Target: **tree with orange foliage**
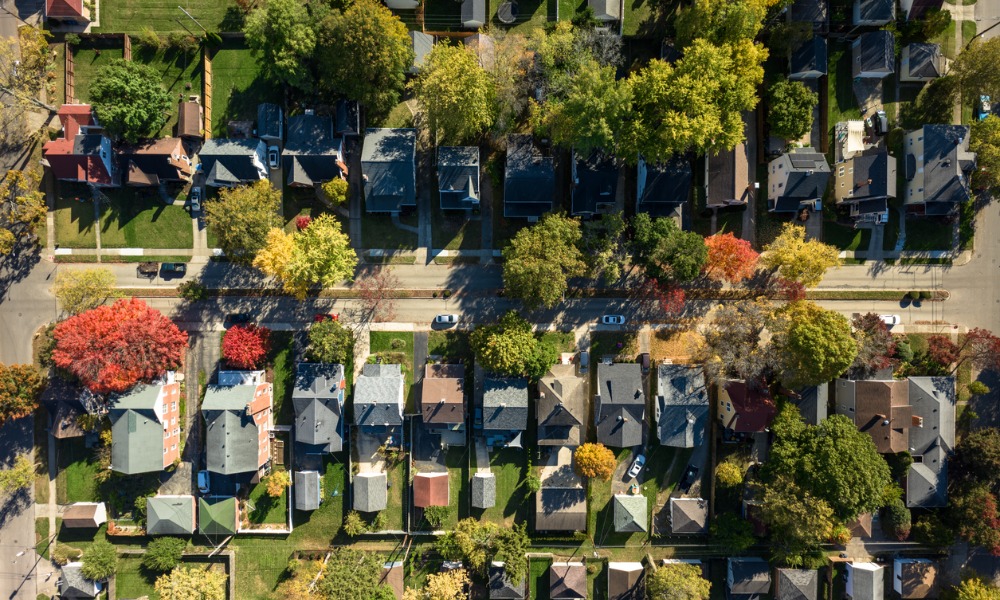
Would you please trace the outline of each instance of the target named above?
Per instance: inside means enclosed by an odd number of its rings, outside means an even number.
[[[600,443],[585,443],[577,448],[574,454],[575,471],[581,477],[595,477],[609,482],[617,465],[617,460],[613,451]]]
[[[756,270],[759,256],[748,241],[737,238],[731,233],[720,233],[705,238],[705,242],[708,252],[708,259],[704,270],[706,274],[713,278],[735,284],[752,277]]]
[[[231,366],[238,369],[255,369],[260,367],[270,349],[270,329],[249,324],[247,325],[234,325],[225,332],[222,343],[222,355],[225,361]]]
[[[124,392],[140,381],[156,378],[168,370],[179,368],[187,341],[187,334],[179,330],[171,320],[142,301],[134,298],[117,300],[114,304],[101,306],[72,317],[58,324],[52,334],[56,342],[52,357],[55,364],[76,376],[87,388],[96,393]]]

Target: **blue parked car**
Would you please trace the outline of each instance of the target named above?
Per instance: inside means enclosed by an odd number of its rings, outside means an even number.
[[[977,120],[983,120],[991,114],[991,97],[988,95],[981,95],[976,109],[977,115]]]

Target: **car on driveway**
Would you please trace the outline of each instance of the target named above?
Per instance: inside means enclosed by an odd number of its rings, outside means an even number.
[[[638,476],[643,469],[646,462],[646,459],[644,455],[640,454],[634,460],[627,473],[630,478],[634,478]]]
[[[601,320],[602,324],[609,325],[624,325],[625,321],[625,317],[622,315],[604,315]]]
[[[898,315],[879,315],[880,320],[888,327],[891,327],[900,323],[902,318]]]
[[[201,207],[202,191],[200,187],[194,186],[196,187],[192,187],[191,192],[189,199],[190,203],[189,208],[192,213],[200,211]]]
[[[199,492],[203,495],[208,494],[210,490],[209,477],[209,472],[206,470],[200,470],[197,475],[197,484]]]
[[[435,317],[434,322],[435,324],[446,325],[453,325],[457,323],[458,319],[458,315],[454,314],[440,314]]]
[[[277,145],[273,145],[268,147],[268,154],[267,152],[269,167],[273,170],[277,170],[279,166],[279,159],[280,151]]]
[[[688,465],[678,485],[679,489],[685,491],[689,489],[696,479],[699,473],[699,468],[693,465]]]

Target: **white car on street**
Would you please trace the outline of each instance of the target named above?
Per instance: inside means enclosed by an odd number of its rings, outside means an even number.
[[[898,315],[880,315],[879,318],[887,327],[891,327],[900,323],[902,318]]]
[[[609,325],[624,325],[625,321],[625,317],[622,315],[604,315],[601,320],[602,324]]]
[[[453,325],[457,323],[458,319],[458,315],[454,314],[440,314],[435,317],[434,321],[436,324],[449,325]]]

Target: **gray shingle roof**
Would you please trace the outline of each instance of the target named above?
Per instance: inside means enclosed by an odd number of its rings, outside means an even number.
[[[553,159],[542,155],[536,151],[531,134],[509,134],[507,140],[507,150],[504,192],[504,216],[510,218],[537,218],[548,212],[552,211],[555,186],[555,176]]]
[[[555,562],[550,565],[550,584],[549,597],[555,600],[560,599],[582,599],[587,598],[588,591],[587,587],[587,573],[586,568],[582,562],[573,563]]]
[[[642,441],[642,427],[645,414],[645,396],[640,364],[632,363],[598,364],[596,399],[598,441],[610,446],[622,448],[640,445]]]
[[[471,495],[473,507],[483,509],[494,507],[496,502],[496,479],[492,473],[477,473],[472,477]]]
[[[615,494],[613,498],[613,512],[615,532],[644,532],[648,530],[648,499],[643,495],[637,495]]]
[[[397,426],[402,424],[402,401],[404,381],[400,365],[392,364],[366,364],[361,375],[356,379],[353,399],[354,407],[354,421],[356,425],[369,426]]]
[[[113,400],[109,414],[112,425],[112,469],[128,475],[161,471],[163,467],[163,436],[164,426],[155,414],[154,407],[162,386],[139,384],[130,391]]]
[[[818,592],[818,571],[811,569],[793,569],[781,568],[777,570],[776,585],[776,600],[817,600]]]
[[[853,186],[847,199],[858,200],[868,198],[896,197],[896,162],[894,157],[890,157],[886,151],[876,153],[857,156],[848,161],[848,168],[853,170]],[[838,188],[838,197],[842,194]]]
[[[619,170],[613,157],[607,155],[596,150],[588,158],[575,153],[573,166],[575,181],[572,190],[572,215],[592,215],[597,213],[599,204],[613,204],[616,199],[616,193],[619,176]],[[617,5],[618,0],[611,0]]]
[[[276,140],[280,140],[282,131],[282,110],[278,105],[269,103],[258,104],[257,121],[257,133],[259,138],[272,138]]]
[[[894,72],[895,60],[894,37],[892,32],[881,30],[862,33],[854,43],[852,48],[853,64],[853,76],[858,77],[864,72],[890,74]]]
[[[814,29],[822,29],[827,25],[828,17],[828,9],[827,0],[795,0],[789,9],[789,19],[793,22],[804,22],[813,24]]]
[[[579,445],[582,441],[583,424],[587,419],[587,384],[586,379],[577,375],[573,364],[565,365],[559,364],[553,366],[550,370],[539,382],[539,398],[536,405],[536,411],[538,426],[537,433],[538,443],[544,445]]]
[[[800,393],[801,397],[797,403],[801,416],[806,423],[813,425],[817,425],[828,417],[828,402],[829,398],[828,393],[829,383],[823,383],[816,386],[811,386],[802,390]]]
[[[954,377],[909,377],[909,397],[913,415],[922,419],[922,427],[910,427],[910,453],[919,460],[911,465],[906,481],[906,502],[909,507],[942,507],[947,504],[948,458],[955,446],[955,408],[956,404],[955,381]]]
[[[99,583],[85,578],[82,572],[82,562],[72,562],[61,567],[61,576],[62,582],[59,589],[60,595],[64,598],[94,598],[101,590],[103,586]]]
[[[198,154],[202,167],[208,178],[207,185],[236,185],[242,183],[250,183],[266,177],[266,172],[263,164],[256,164],[253,159],[258,151],[263,155],[265,151],[265,145],[263,141],[256,139],[211,138],[205,142]]]
[[[362,170],[364,182],[365,207],[367,212],[398,212],[402,206],[416,206],[415,185],[415,165],[416,129],[378,129],[368,128],[365,133],[362,154]]]
[[[385,509],[387,504],[387,477],[385,473],[363,473],[355,476],[353,483],[353,509],[363,512],[375,512]]]
[[[479,202],[480,176],[479,148],[474,146],[462,147],[438,147],[438,185],[441,208],[447,210],[457,210],[477,207]]]
[[[970,198],[969,183],[969,175],[975,167],[975,155],[969,151],[970,127],[955,125],[924,125],[922,130],[923,144],[923,164],[918,165],[914,156],[908,148],[905,167],[907,179],[913,179],[915,170],[923,168],[923,194],[917,196],[926,203],[925,211],[929,214],[947,214],[953,210],[956,203],[965,202]],[[930,205],[944,205],[935,209]]]
[[[341,156],[341,139],[334,137],[332,120],[330,116],[310,114],[288,117],[288,127],[287,142],[282,152],[282,163],[287,175],[287,183],[309,186],[341,177],[342,170],[337,163]]]
[[[503,562],[493,561],[489,568],[489,596],[490,600],[523,600],[526,596],[526,580],[522,580],[519,584],[514,584],[507,576]]]
[[[944,74],[939,70],[942,62],[941,46],[939,44],[927,43],[911,43],[907,48],[909,56],[909,71],[908,75],[912,77],[929,78],[939,77]]]
[[[817,199],[822,199],[826,192],[831,174],[830,168],[825,156],[811,148],[796,148],[769,163],[768,199],[771,210],[775,212],[796,212],[800,209],[802,202]]]
[[[747,558],[728,558],[728,569],[731,576],[732,584],[729,590],[731,595],[762,595],[770,593],[770,567],[765,559],[754,557]]]
[[[341,397],[343,393],[344,369],[342,365],[314,363],[299,363],[296,368],[296,381],[291,395],[296,416],[295,425],[295,441],[305,444],[323,446],[325,452],[339,452],[343,449],[341,424],[342,416]]]
[[[804,41],[791,51],[789,64],[791,75],[802,74],[812,74],[817,73],[826,74],[828,69],[827,63],[828,59],[827,39],[815,34],[812,39]]]
[[[253,399],[257,387],[250,385],[228,386],[208,385],[202,405],[202,413],[206,422],[206,438],[205,443],[207,467],[209,471],[226,475],[255,471],[259,467],[258,456],[259,430],[252,417],[246,414],[246,407]]]
[[[148,499],[146,507],[147,513],[147,521],[146,530],[148,535],[189,535],[195,532],[195,497],[188,495],[181,496],[156,496]]]
[[[295,499],[294,503],[296,510],[310,511],[319,508],[320,500],[320,479],[318,471],[298,471],[294,472],[293,491]]]
[[[878,24],[879,23],[886,23],[894,19],[895,11],[895,4],[894,0],[855,0],[855,5],[854,9],[855,17],[855,25],[866,23]]]
[[[586,493],[583,488],[549,488],[543,487],[536,495],[535,529],[539,531],[585,531],[587,526],[587,508]]]
[[[671,532],[677,534],[698,534],[707,533],[708,527],[708,509],[707,502],[700,498],[670,498]]]
[[[660,444],[673,447],[693,448],[704,443],[709,415],[709,400],[703,371],[701,367],[661,364],[658,368],[657,425]]]
[[[237,518],[237,503],[235,497],[217,498],[208,498],[203,497],[199,499],[198,515],[199,532],[214,536],[224,536],[235,535],[238,527]]]
[[[500,378],[487,376],[483,385],[483,426],[484,430],[522,431],[527,428],[528,406],[528,381],[523,378]]]
[[[681,208],[690,198],[693,173],[690,161],[683,156],[675,156],[669,162],[652,164],[647,163],[640,157],[637,169],[637,211],[647,213],[654,217],[665,217],[680,216]]]

